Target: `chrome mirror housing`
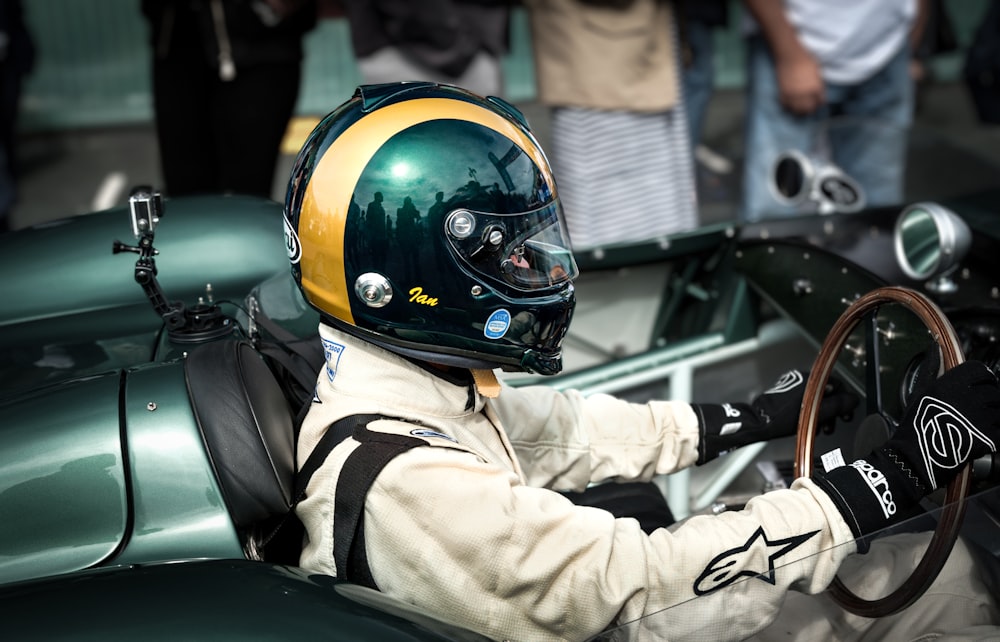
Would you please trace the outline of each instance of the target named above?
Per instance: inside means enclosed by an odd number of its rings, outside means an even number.
[[[812,205],[819,214],[827,215],[837,213],[846,214],[855,213],[863,209],[866,203],[864,192],[859,184],[834,163],[811,157],[796,150],[789,150],[779,155],[772,166],[771,183],[772,192],[780,203],[791,206],[802,207],[808,204]]]
[[[913,279],[927,282],[928,289],[934,292],[943,293],[954,292],[958,287],[950,277],[967,253],[971,244],[971,229],[959,216],[947,208],[933,202],[921,202],[906,207],[897,219],[894,231],[894,250],[897,262],[904,273]]]

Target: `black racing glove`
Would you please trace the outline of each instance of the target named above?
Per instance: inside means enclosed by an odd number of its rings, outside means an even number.
[[[808,373],[797,370],[792,370],[782,375],[773,386],[755,399],[751,404],[741,403],[713,404],[692,404],[699,421],[700,432],[698,466],[734,449],[752,443],[792,435],[796,433]],[[834,421],[839,417],[849,417],[858,403],[858,397],[847,389],[839,379],[831,377],[820,405],[818,423],[824,425]]]
[[[908,404],[901,423],[889,441],[862,459],[826,472],[815,471],[813,478],[830,496],[857,537],[873,533],[905,517],[928,493],[945,486],[957,476],[964,464],[997,450],[1000,439],[1000,386],[995,375],[982,362],[968,361],[950,370],[931,382]]]

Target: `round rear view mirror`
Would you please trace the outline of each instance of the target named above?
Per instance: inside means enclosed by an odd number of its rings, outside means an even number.
[[[910,278],[923,281],[938,279],[933,289],[941,291],[950,290],[956,286],[946,278],[964,257],[971,243],[971,232],[967,224],[952,211],[935,203],[924,202],[906,207],[897,219],[894,232],[894,249],[897,262],[904,273]]]

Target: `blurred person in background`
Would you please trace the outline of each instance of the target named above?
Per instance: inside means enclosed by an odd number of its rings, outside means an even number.
[[[32,70],[35,57],[35,44],[25,21],[21,0],[0,0],[0,232],[7,232],[11,227],[11,212],[17,201],[17,182],[19,170],[17,160],[16,131],[23,80]]]
[[[903,196],[907,135],[914,113],[914,80],[910,70],[912,47],[919,41],[925,0],[856,0],[847,4],[819,0],[743,0],[755,26],[748,38],[747,59],[748,68],[743,217],[746,221],[796,213],[795,209],[779,202],[769,189],[771,170],[779,153],[794,149],[813,157],[821,152],[861,185],[868,206],[898,204]]]
[[[681,71],[674,7],[666,0],[524,0],[530,15],[539,101],[552,109],[551,152],[574,252],[584,252],[612,245],[651,241],[694,228],[698,223],[690,139],[683,101]]]
[[[352,43],[363,82],[369,84],[421,80],[456,85],[484,96],[490,95],[501,96],[504,92],[502,58],[509,49],[510,0],[340,0],[350,26]]]
[[[270,198],[282,140],[296,103],[300,86],[304,36],[316,26],[317,0],[142,0],[141,9],[150,26],[154,110],[165,191],[170,196],[209,193],[240,193]]]
[[[714,30],[727,28],[729,21],[729,0],[689,0],[680,4],[680,13],[683,20],[682,27],[684,45],[683,80],[684,97],[693,149],[702,142],[706,111],[715,88],[714,47]]]
[[[996,80],[1000,75],[1000,3],[989,3],[977,24],[973,37],[966,52],[962,72],[963,79],[980,123],[987,125],[1000,125],[1000,89]]]
[[[710,101],[715,90],[716,75],[715,68],[715,31],[727,29],[729,24],[729,0],[689,0],[679,3],[680,31],[682,35],[683,93],[690,134],[696,180],[700,200],[703,204],[710,199],[729,200],[728,191],[724,177],[733,171],[733,161],[709,147],[705,140],[705,122]]]

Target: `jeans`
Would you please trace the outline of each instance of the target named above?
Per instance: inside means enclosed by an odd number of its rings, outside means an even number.
[[[688,121],[692,149],[698,145],[701,139],[707,107],[714,90],[714,27],[703,21],[691,20],[686,24],[688,45],[692,54],[691,64],[683,69],[683,95]]]
[[[767,44],[761,36],[748,38],[747,132],[743,190],[743,220],[748,222],[815,211],[815,207],[792,206],[778,200],[771,185],[774,162],[780,153],[793,149],[803,152],[815,163],[834,163],[860,184],[867,206],[899,205],[903,198],[908,128],[913,121],[914,89],[909,73],[909,49],[905,47],[881,69],[868,79],[853,85],[826,84],[826,103],[814,113],[801,116],[786,111],[778,102],[778,87],[774,62]]]

